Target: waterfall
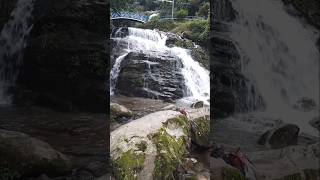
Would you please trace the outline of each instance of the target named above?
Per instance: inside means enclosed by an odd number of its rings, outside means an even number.
[[[11,14],[11,18],[9,20],[4,26],[1,32],[0,37],[0,104],[11,104],[11,97],[8,89],[14,85],[19,71],[19,67],[21,66],[23,57],[23,51],[26,45],[26,41],[29,34],[32,28],[32,26],[30,22],[32,18],[33,4],[33,0],[18,0],[16,7]]]
[[[184,78],[187,90],[185,95],[187,99],[190,99],[194,101],[201,100],[208,104],[208,100],[210,96],[210,86],[209,71],[204,68],[196,61],[192,58],[187,49],[175,47],[169,48],[166,44],[167,37],[165,33],[156,30],[144,29],[132,28],[128,28],[127,36],[123,36],[122,32],[118,30],[112,39],[119,43],[124,42],[125,46],[124,51],[115,61],[110,74],[110,94],[113,95],[116,88],[117,78],[120,72],[122,60],[127,56],[129,52],[135,51],[142,52],[149,55],[153,57],[162,56],[165,54],[172,54],[180,58],[181,62],[183,66],[181,70],[182,74]]]
[[[232,25],[231,32],[231,37],[236,44],[241,56],[242,72],[250,81],[261,95],[265,102],[266,107],[265,113],[279,118],[288,123],[293,123],[299,125],[303,132],[316,135],[318,134],[315,130],[308,125],[308,121],[319,114],[316,111],[308,112],[299,111],[293,108],[294,104],[303,97],[307,97],[313,99],[319,106],[319,52],[316,46],[316,41],[319,35],[317,31],[297,17],[292,16],[287,13],[281,1],[275,0],[232,0],[232,4],[238,16]]]

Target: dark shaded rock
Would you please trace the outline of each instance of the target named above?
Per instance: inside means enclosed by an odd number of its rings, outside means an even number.
[[[18,91],[23,87],[40,95],[35,99],[30,99],[36,104],[51,107],[57,109],[71,109],[64,107],[68,104],[72,104],[72,109],[100,112],[104,112],[106,107],[105,82],[105,76],[107,68],[107,51],[106,36],[108,29],[106,25],[107,18],[106,14],[107,4],[105,0],[91,2],[76,0],[71,1],[61,0],[39,0],[35,2],[33,14],[34,16],[34,24],[25,52],[24,64],[18,79]],[[53,102],[40,94],[45,94],[58,99],[62,99],[66,102],[61,103]],[[17,104],[23,103],[16,99]]]
[[[162,54],[155,56],[151,54],[146,54],[142,52],[130,52],[125,58],[122,62],[120,71],[116,87],[116,93],[128,96],[143,97],[158,99],[170,100],[182,98],[185,90],[184,79],[180,69],[183,66],[179,58],[173,55],[169,54]]]
[[[194,103],[191,105],[191,107],[196,109],[201,108],[204,106],[204,102],[203,101],[199,101]]]
[[[187,39],[184,37],[182,37],[173,33],[166,33],[167,38],[166,42],[166,46],[171,47],[175,46],[187,49],[193,48],[194,46],[193,42],[191,40]]]
[[[293,5],[294,8],[301,13],[302,16],[307,19],[308,22],[313,25],[319,29],[320,29],[320,1],[316,0],[283,0],[284,3]]]
[[[0,4],[0,33],[3,27],[8,21],[12,12],[16,5],[17,0],[2,0]]]
[[[266,145],[271,147],[269,148],[275,149],[282,148],[291,145],[295,145],[297,144],[299,131],[300,130],[298,126],[293,124],[288,124],[279,128],[271,130],[269,130],[263,134],[260,138],[257,143],[261,145]]]
[[[310,122],[309,120],[309,124],[313,127],[316,128],[320,133],[320,116],[313,118]]]
[[[299,100],[297,102],[294,106],[294,108],[302,111],[308,111],[315,110],[317,106],[316,102],[312,99],[307,97],[304,97]]]
[[[71,171],[71,162],[66,156],[55,150],[48,144],[42,141],[23,133],[0,129],[0,167],[5,167],[16,171],[22,176],[35,176],[43,174],[46,174],[50,176],[58,176],[63,175]]]

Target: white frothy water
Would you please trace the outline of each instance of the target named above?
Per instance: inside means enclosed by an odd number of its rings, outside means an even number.
[[[8,22],[4,26],[1,32],[0,37],[0,104],[11,104],[11,97],[8,93],[8,88],[12,87],[16,80],[20,67],[22,63],[23,54],[23,50],[26,45],[26,40],[32,28],[30,21],[32,19],[33,3],[34,0],[18,0],[16,7],[11,14],[11,17]]]
[[[166,46],[167,36],[162,32],[156,30],[144,29],[132,28],[128,28],[129,35],[123,38],[119,38],[116,33],[114,40],[119,41],[124,41],[128,44],[125,50],[125,53],[118,57],[111,71],[110,78],[110,94],[113,95],[116,87],[117,78],[121,68],[121,62],[129,52],[134,51],[141,51],[145,53],[151,53],[155,57],[164,53],[171,53],[178,56],[180,58],[183,65],[182,71],[188,91],[185,98],[193,101],[200,100],[204,101],[204,103],[209,104],[208,100],[210,96],[210,86],[209,71],[204,68],[196,61],[189,54],[187,49],[180,48],[176,47],[170,48]]]
[[[319,106],[319,53],[316,47],[316,41],[318,38],[318,33],[314,28],[307,25],[297,18],[288,14],[280,1],[270,0],[232,0],[233,6],[238,13],[238,17],[232,28],[232,37],[238,46],[242,60],[242,68],[244,75],[248,77],[262,96],[266,104],[266,111],[270,116],[277,117],[288,123],[297,124],[303,132],[314,135],[318,135],[318,132],[309,125],[308,121],[318,115],[318,111],[304,112],[294,109],[293,106],[300,98],[305,97],[312,98]]]

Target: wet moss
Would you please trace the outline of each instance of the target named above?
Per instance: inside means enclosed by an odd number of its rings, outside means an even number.
[[[305,178],[308,180],[318,180],[320,176],[320,169],[307,169],[303,170],[303,171],[305,175]]]
[[[176,168],[181,162],[180,162],[183,156],[186,151],[184,145],[184,140],[182,139],[176,139],[167,134],[164,130],[161,130],[158,135],[155,136],[155,142],[158,150],[158,154],[155,161],[155,167],[154,178],[157,179],[174,179],[173,173]]]
[[[193,131],[192,136],[193,141],[197,144],[201,146],[204,146],[209,144],[210,142],[210,117],[208,116],[204,116],[206,117],[201,117],[196,119],[191,122],[193,122],[192,127]]]
[[[221,170],[223,180],[245,180],[245,179],[241,173],[238,169],[230,168],[222,168],[222,172]]]
[[[300,173],[296,173],[294,174],[288,175],[274,180],[302,180],[302,177]]]
[[[138,144],[136,144],[136,146],[138,149],[139,150],[143,152],[145,152],[145,151],[147,148],[147,142],[146,141],[142,141]]]
[[[175,118],[169,119],[165,122],[164,121],[164,126],[167,127],[173,126],[182,128],[184,133],[187,135],[188,133],[189,135],[189,123],[187,117],[183,115],[179,115],[181,116]]]
[[[20,179],[21,175],[18,171],[10,168],[5,167],[1,167],[0,165],[0,179],[3,180],[16,180]]]
[[[182,136],[178,138],[171,136],[166,132],[165,128],[161,128],[152,138],[153,141],[157,148],[157,154],[155,162],[154,179],[174,179],[174,175],[173,174],[178,165],[181,164],[181,161],[185,153],[187,152],[186,147],[186,143],[185,136]],[[176,118],[168,120],[166,123],[168,124],[172,123],[176,123],[180,125],[184,130],[187,129],[183,127],[187,126],[186,118],[185,117],[179,117],[181,118]]]
[[[130,150],[122,154],[122,156],[115,160],[113,163],[112,167],[114,168],[114,172],[113,172],[116,179],[123,180],[134,180],[136,179],[138,174],[143,168],[145,158],[145,154],[143,153],[139,153],[133,150]]]

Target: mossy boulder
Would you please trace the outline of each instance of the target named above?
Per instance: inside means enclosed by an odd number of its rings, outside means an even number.
[[[71,172],[71,162],[66,156],[59,152],[55,150],[48,144],[40,140],[23,133],[11,131],[0,129],[0,171],[6,171],[9,175],[22,176],[35,176],[43,174],[46,174],[50,176],[58,176],[66,174]]]
[[[245,180],[245,178],[239,170],[227,164],[221,159],[212,158],[211,161],[210,178],[216,180]]]
[[[201,147],[211,147],[210,130],[210,116],[203,116],[205,117],[200,117],[191,121],[191,128],[192,132],[191,136],[192,142]]]
[[[128,123],[111,132],[111,157],[113,172],[112,170],[114,176],[120,179],[174,179],[174,173],[179,164],[183,161],[184,156],[187,152],[190,142],[190,122],[188,118],[177,111],[167,110],[153,113]],[[201,113],[195,113],[191,112],[192,120],[206,115]]]

